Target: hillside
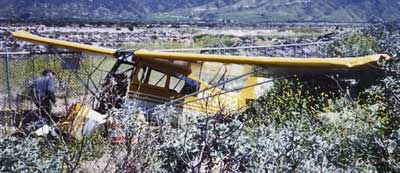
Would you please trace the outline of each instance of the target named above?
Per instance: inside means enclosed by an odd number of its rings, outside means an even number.
[[[139,0],[67,0],[69,1],[57,0],[0,0],[0,4],[2,7],[0,10],[0,14],[1,18],[37,19],[74,19],[97,20],[105,21],[114,20],[146,20],[147,15],[157,12],[168,12],[178,8],[189,8],[207,3],[212,0],[150,0],[143,1]]]
[[[111,1],[103,0],[71,0],[67,1],[55,0],[0,0],[0,18],[6,19],[10,18],[25,19],[29,20],[36,19],[71,19],[105,21],[140,21],[144,22],[149,21],[188,21],[205,20],[210,21],[229,20],[242,23],[252,23],[265,21],[284,22],[319,22],[323,21],[334,22],[352,22],[387,21],[400,19],[398,12],[400,12],[400,2],[393,0],[325,0],[146,0],[142,1],[138,0],[115,0]]]
[[[189,18],[196,18],[213,20],[218,19],[232,20],[242,22],[259,22],[263,21],[286,22],[359,22],[382,21],[387,21],[396,20],[400,18],[398,14],[400,10],[399,2],[394,0],[370,0],[366,1],[360,0],[278,0],[239,0],[228,5],[219,6],[218,3],[209,3],[205,5],[196,7],[192,9],[181,10],[177,10],[169,14],[176,16],[189,16]]]

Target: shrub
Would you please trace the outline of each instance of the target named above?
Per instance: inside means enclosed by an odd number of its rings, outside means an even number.
[[[61,157],[55,153],[50,156],[45,156],[41,150],[38,141],[30,138],[19,139],[13,137],[9,138],[0,138],[0,171],[3,172],[60,172],[61,168]]]
[[[373,54],[379,52],[379,47],[378,43],[374,38],[373,36],[359,32],[355,32],[357,33],[352,33],[348,36],[341,40],[338,40],[334,42],[327,47],[326,53],[328,57],[349,57],[367,55]]]

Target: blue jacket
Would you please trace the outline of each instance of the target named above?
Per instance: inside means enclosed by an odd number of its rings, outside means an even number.
[[[36,94],[34,96],[37,101],[51,100],[54,104],[56,101],[55,92],[54,81],[53,79],[47,76],[42,76],[34,80],[33,86],[34,92],[32,93]]]

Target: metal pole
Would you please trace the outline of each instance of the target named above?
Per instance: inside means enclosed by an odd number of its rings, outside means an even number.
[[[11,86],[11,70],[9,60],[9,54],[8,54],[6,56],[6,65],[7,79],[7,83],[8,99],[8,106],[11,111],[12,109],[12,101]],[[8,48],[7,50],[6,48],[7,54],[8,52]]]

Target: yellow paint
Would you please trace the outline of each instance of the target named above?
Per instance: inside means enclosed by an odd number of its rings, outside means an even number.
[[[209,115],[213,115],[216,113],[229,113],[237,111],[240,107],[240,96],[236,93],[230,93],[220,94],[225,91],[217,88],[213,88],[200,93],[196,96],[189,97],[184,100],[185,105],[183,107],[184,109],[196,111],[205,113]],[[199,79],[192,74],[188,76],[188,77],[199,82],[200,86],[199,90],[203,90],[207,88],[211,88],[209,84]],[[209,96],[214,96],[212,97],[206,98]]]
[[[82,129],[83,129],[86,118],[90,110],[91,109],[86,106],[81,106],[81,109],[76,116],[73,122],[71,132],[72,136],[73,136],[79,139],[82,135]]]
[[[269,67],[298,67],[321,68],[352,68],[371,63],[376,62],[382,59],[384,60],[388,60],[391,58],[387,55],[381,54],[365,56],[361,57],[343,58],[304,58],[272,57],[261,57],[239,56],[215,55],[202,54],[184,53],[158,52],[154,52],[145,50],[135,50],[135,56],[145,59],[148,58],[154,58],[172,60],[177,60],[194,62],[198,61],[217,62],[225,63],[242,64],[262,66]]]
[[[60,40],[47,38],[34,35],[28,32],[22,31],[18,31],[12,33],[15,38],[26,41],[36,43],[43,44],[51,46],[63,48],[76,51],[79,51],[91,53],[104,55],[114,57],[116,52],[116,50],[107,48],[103,48],[89,45],[71,42]]]
[[[82,139],[84,135],[90,135],[90,133],[97,127],[95,126],[106,122],[106,115],[102,115],[99,113],[93,110],[89,107],[80,103],[74,103],[69,109],[67,113],[67,116],[60,120],[58,124],[62,129],[73,137],[78,140]]]
[[[246,100],[249,99],[255,99],[255,87],[250,87],[248,88],[242,89],[240,92],[240,103],[239,101],[240,107],[245,107],[247,104]],[[257,77],[252,76],[248,76],[250,77],[246,80],[246,82],[245,86],[249,86],[257,84]]]

